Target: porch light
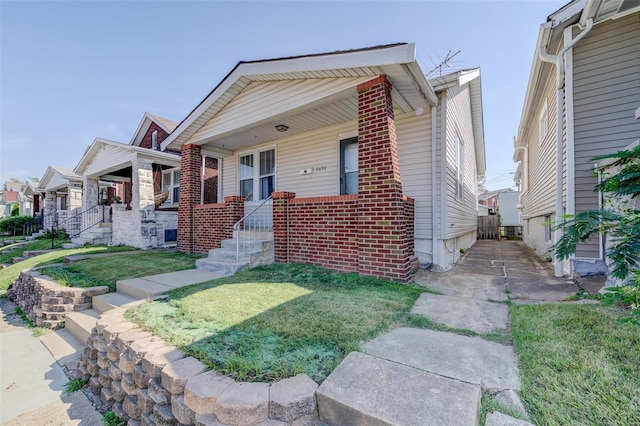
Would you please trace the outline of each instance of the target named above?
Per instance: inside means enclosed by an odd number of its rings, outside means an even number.
[[[287,131],[289,127],[283,124],[278,124],[280,125],[275,125],[276,130],[280,132],[285,132]]]

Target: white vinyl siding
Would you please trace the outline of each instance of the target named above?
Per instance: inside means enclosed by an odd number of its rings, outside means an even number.
[[[371,79],[371,77],[356,77],[354,78],[325,78],[298,80],[288,80],[264,82],[252,82],[214,117],[192,136],[191,141],[198,141],[224,135],[243,126],[252,125],[290,111],[297,108],[301,108],[318,101],[345,91],[351,91],[355,94],[356,86]]]
[[[587,36],[574,48],[573,55],[575,150],[575,209],[577,213],[582,211],[598,208],[598,195],[592,191],[598,180],[594,173],[594,163],[588,160],[594,156],[615,152],[624,148],[637,139],[640,134],[640,121],[635,119],[634,113],[640,102],[640,12],[626,17],[601,23],[595,26]],[[579,245],[575,256],[586,258],[599,258],[600,250],[598,239],[593,239],[589,243]]]
[[[281,139],[275,142],[277,159],[276,191],[293,191],[299,197],[335,196],[339,194],[339,142],[341,138],[356,135],[357,123],[353,121],[338,125]],[[421,117],[411,113],[398,116],[396,120],[396,129],[403,194],[415,199],[415,238],[431,238],[431,117],[427,110]],[[223,196],[237,195],[238,174],[237,169],[238,154],[234,154],[223,160]],[[312,169],[311,174],[299,174],[304,169]],[[467,158],[474,158],[470,153]]]
[[[431,114],[429,109],[419,116],[411,113],[396,117],[396,130],[398,145],[400,170],[402,181],[403,195],[414,198],[415,202],[415,239],[432,239],[432,209],[431,160]]]
[[[113,146],[103,146],[93,157],[88,163],[83,171],[83,176],[90,177],[95,177],[119,170],[126,164],[130,165],[136,158],[136,154],[128,150]]]
[[[524,208],[522,213],[524,217],[532,217],[543,216],[555,211],[556,165],[556,102],[555,79],[551,78],[556,74],[553,68],[544,90],[544,95],[535,112],[531,114],[526,137],[528,143],[527,186],[526,190],[523,194],[523,202]],[[545,114],[547,118],[546,135],[542,134],[543,127],[541,123]]]
[[[446,123],[445,127],[446,147],[443,172],[446,177],[445,196],[446,205],[442,206],[446,220],[441,225],[444,239],[461,236],[477,230],[477,175],[474,138],[471,116],[469,85],[464,85],[460,87],[447,89],[446,100]],[[456,165],[456,137],[460,137],[462,150],[460,157],[461,163],[462,197],[456,196],[460,190],[457,185],[458,171]]]

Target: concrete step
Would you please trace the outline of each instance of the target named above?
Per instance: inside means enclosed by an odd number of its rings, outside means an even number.
[[[217,279],[226,275],[206,270],[191,269],[189,270],[177,271],[139,278],[121,280],[116,283],[117,292],[139,300],[154,297],[168,292],[174,289]]]
[[[133,302],[137,300],[127,295],[121,293],[114,292],[92,297],[92,305],[93,309],[101,313]]]
[[[398,363],[352,351],[318,388],[317,397],[320,424],[333,425],[421,425],[425,426],[456,425],[477,425],[480,405],[481,390],[479,386],[433,374]]]
[[[62,329],[54,330],[46,333],[39,338],[43,344],[61,366],[66,366],[71,370],[77,369],[77,363],[80,359],[82,352],[86,345],[81,341],[72,333],[68,329],[64,328]]]
[[[14,264],[18,263],[22,261],[26,260],[26,257],[22,256],[20,257],[13,257],[11,261]]]
[[[221,258],[209,257],[196,260],[196,269],[209,271],[219,273],[225,275],[232,275],[240,271],[249,266],[250,262],[246,259],[242,259],[236,264],[235,254],[234,252],[234,258]]]
[[[235,247],[233,248],[217,248],[209,250],[208,255],[209,258],[224,259],[233,259],[235,262],[237,252]],[[240,249],[239,254],[240,259],[244,259],[248,261],[249,260],[245,253],[247,253],[244,250]]]
[[[240,239],[240,249],[248,253],[257,252],[261,251],[265,245],[272,242],[272,240],[254,240]],[[232,250],[235,252],[236,248],[236,239],[227,239],[221,241],[221,248]]]
[[[95,326],[100,313],[96,310],[92,309],[88,309],[88,310],[73,312],[67,314],[65,318],[65,328],[83,343],[86,342],[91,333],[91,331]]]
[[[82,247],[84,245],[78,244],[72,242],[70,243],[63,243],[62,246],[63,249],[70,249]]]

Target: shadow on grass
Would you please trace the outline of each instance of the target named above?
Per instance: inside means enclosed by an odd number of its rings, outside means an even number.
[[[303,373],[320,383],[337,366],[348,352],[360,349],[363,342],[395,327],[408,324],[409,310],[424,289],[413,285],[405,285],[384,280],[337,272],[307,265],[268,265],[210,282],[174,290],[166,300],[144,304],[128,312],[126,317],[135,322],[208,365],[238,380],[255,381],[271,381]]]

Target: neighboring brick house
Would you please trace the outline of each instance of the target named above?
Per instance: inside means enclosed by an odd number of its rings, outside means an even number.
[[[177,123],[150,113],[145,113],[129,144],[96,138],[73,171],[82,177],[83,185],[83,211],[90,212],[102,205],[111,205],[111,225],[102,225],[103,229],[111,226],[110,243],[123,244],[145,249],[175,243],[177,232],[180,153],[161,149],[161,143],[175,127]],[[90,230],[85,230],[74,242],[80,244],[88,242]]]
[[[231,238],[233,224],[271,195],[273,199],[272,224],[275,262],[300,262],[406,282],[410,279],[418,260],[436,270],[445,270],[476,240],[477,214],[477,179],[485,170],[480,69],[463,70],[429,81],[415,59],[415,45],[404,43],[363,49],[251,62],[240,62],[161,144],[164,149],[181,150],[178,249],[187,253],[204,253],[221,245],[221,240]],[[202,165],[214,159],[220,174],[207,185]],[[216,199],[205,197],[217,185]]]
[[[551,226],[565,216],[599,208],[602,203],[602,195],[593,191],[599,179],[596,163],[590,160],[595,156],[617,152],[637,140],[640,134],[640,121],[635,118],[635,112],[640,104],[640,3],[636,0],[574,0],[553,13],[541,24],[521,118],[515,144],[514,161],[519,163],[515,178],[522,190],[520,202],[524,241],[542,253],[562,237],[562,229],[553,230]],[[577,245],[575,255],[565,261],[555,261],[555,276],[605,272],[604,239],[599,235]]]

